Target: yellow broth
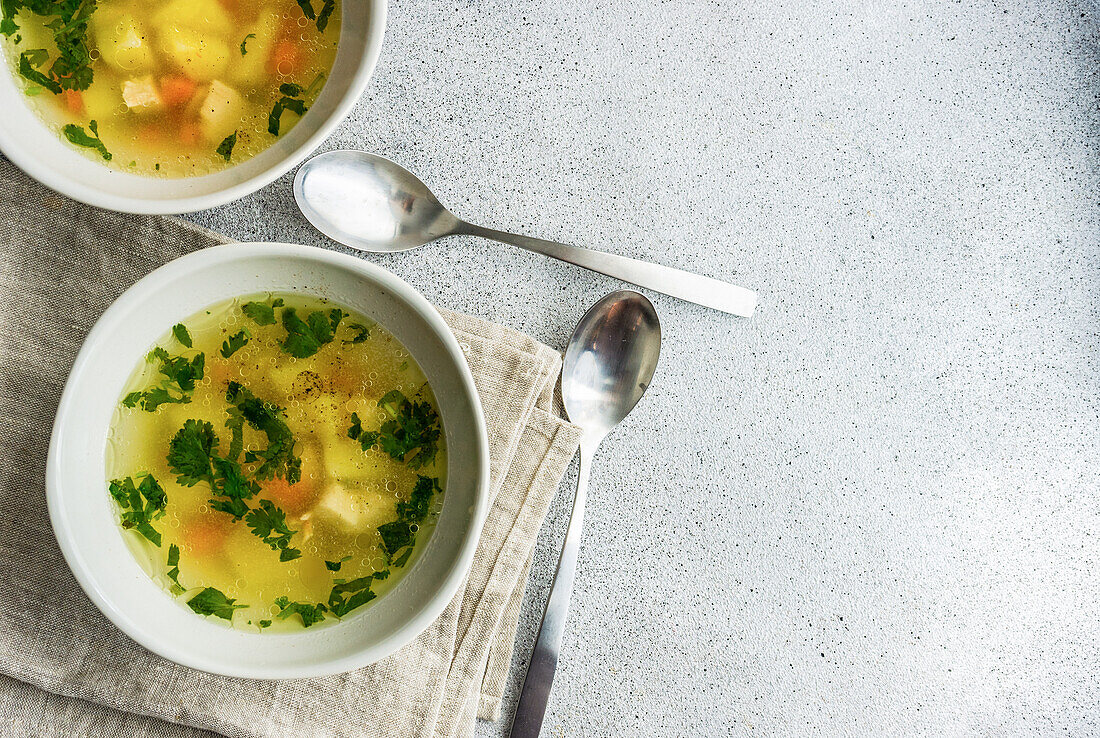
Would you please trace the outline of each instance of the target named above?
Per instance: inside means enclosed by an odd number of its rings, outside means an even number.
[[[89,155],[119,170],[155,176],[186,177],[213,173],[258,154],[291,129],[316,98],[332,66],[340,33],[340,0],[82,0],[56,0],[42,16],[25,7],[26,0],[7,0],[1,29],[13,71],[22,82],[28,104],[60,134]],[[55,27],[68,20],[76,39],[73,47],[55,36]],[[73,69],[72,59],[85,59]]]
[[[446,452],[436,403],[421,368],[398,340],[371,320],[316,298],[281,294],[244,297],[212,306],[186,320],[162,338],[129,379],[111,425],[106,457],[108,483],[126,540],[138,561],[158,584],[196,612],[247,629],[281,630],[302,628],[313,616],[329,623],[388,591],[411,566],[434,528],[445,486]],[[295,484],[291,464],[274,473],[262,467],[280,448],[283,428],[300,466]],[[181,474],[203,426],[218,438],[197,455],[206,472]],[[166,499],[159,507],[140,495],[143,489],[161,488]],[[242,484],[254,484],[254,494],[236,501],[224,490],[239,490]],[[284,514],[289,537],[262,524]],[[241,422],[240,448],[233,449],[234,412]],[[217,459],[228,459],[241,477],[233,481]],[[395,549],[403,534],[411,534],[412,544]],[[301,551],[299,556],[284,561],[284,550]],[[338,323],[328,342],[322,341],[333,322]],[[405,430],[404,445],[393,443]],[[129,497],[138,489],[137,504]]]

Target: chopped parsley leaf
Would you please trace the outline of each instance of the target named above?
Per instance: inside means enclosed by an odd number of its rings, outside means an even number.
[[[420,469],[432,463],[438,451],[438,443],[441,433],[439,416],[427,401],[411,402],[399,390],[392,390],[382,397],[377,404],[391,416],[381,426],[380,431],[363,431],[358,415],[352,414],[352,425],[348,431],[349,437],[359,441],[365,452],[376,445],[395,460],[404,462],[412,469]]]
[[[306,18],[310,20],[316,20],[316,14],[313,8],[310,0],[296,0]]]
[[[338,561],[325,561],[326,568],[330,571],[337,572],[341,569],[343,563],[353,558],[349,555],[350,556],[346,556]]]
[[[236,461],[217,455],[218,439],[210,422],[188,419],[170,442],[167,460],[170,470],[177,474],[177,482],[186,486],[193,486],[201,480],[207,483],[215,497],[209,501],[212,509],[229,514],[239,520],[249,513],[249,508],[245,501],[259,492],[260,488],[257,482],[248,478]]]
[[[22,52],[19,59],[18,70],[19,74],[30,81],[56,94],[61,94],[62,88],[58,83],[46,74],[36,69],[42,62],[35,62],[39,57],[39,51],[48,55],[45,49],[35,49]]]
[[[335,8],[335,0],[323,0],[321,9],[317,16],[316,25],[319,32],[324,32],[324,31]]]
[[[268,118],[268,131],[274,136],[278,136],[280,132],[282,114],[286,109],[302,117],[308,109],[304,101],[296,97],[303,92],[301,85],[285,83],[279,87],[282,95],[274,104]],[[308,0],[300,0],[300,2],[308,2]]]
[[[284,352],[298,358],[307,358],[317,353],[322,346],[332,342],[337,327],[346,314],[336,307],[328,311],[314,311],[303,321],[294,308],[287,307],[282,311],[282,323],[288,335],[281,345]]]
[[[241,42],[239,46],[241,55],[243,56],[247,54],[246,43],[251,38],[255,38],[256,34],[252,33],[248,33]]]
[[[146,474],[137,485],[131,477],[109,481],[108,491],[121,508],[120,522],[123,529],[133,529],[158,547],[161,545],[161,534],[152,526],[151,521],[163,517],[167,503],[167,494],[152,475]]]
[[[15,19],[18,13],[27,12],[41,16],[40,24],[52,32],[58,54],[48,69],[41,72],[33,67],[42,67],[49,59],[48,51],[38,49],[20,54],[19,73],[26,77],[28,69],[36,74],[31,80],[56,93],[63,89],[84,90],[91,84],[93,77],[88,39],[88,23],[96,8],[96,3],[85,0],[0,0],[0,34],[11,37],[20,29]],[[14,37],[16,45],[22,41],[21,34]]]
[[[290,540],[296,531],[290,529],[286,522],[286,514],[268,499],[260,499],[260,508],[253,508],[245,517],[245,522],[255,535],[260,538],[273,549],[280,552],[280,561],[284,562],[293,560],[301,556],[301,551],[295,548],[289,547]]]
[[[390,560],[398,551],[413,544],[415,540],[410,525],[407,521],[399,519],[378,527],[378,531],[381,537],[383,546]]]
[[[432,498],[436,492],[443,492],[437,478],[418,475],[417,481],[408,501],[399,501],[396,506],[398,519],[377,527],[388,560],[394,568],[404,566],[411,555],[419,526],[428,515]],[[403,553],[395,558],[403,549]]]
[[[261,302],[247,302],[242,305],[242,313],[259,325],[273,325],[276,321],[274,313],[274,309],[284,305],[282,298],[276,298],[271,303]]]
[[[234,147],[237,141],[237,131],[235,131],[225,138],[216,148],[216,153],[224,158],[225,162],[229,162],[231,158]]]
[[[231,620],[234,611],[248,606],[235,604],[237,599],[228,597],[218,589],[206,587],[187,602],[189,607],[198,614],[206,616],[212,615],[227,620]]]
[[[295,439],[282,416],[283,412],[277,405],[263,402],[250,391],[238,382],[229,382],[226,399],[240,414],[249,425],[265,434],[268,440],[268,448],[245,455],[245,462],[263,461],[254,473],[257,478],[267,480],[279,475],[292,485],[301,480],[301,458],[294,454]]]
[[[259,620],[257,624],[259,628],[263,629],[268,627],[272,624],[272,620],[262,619],[264,620]]]
[[[196,381],[203,378],[205,370],[205,355],[201,352],[192,358],[172,356],[158,346],[146,357],[149,362],[160,361],[161,365],[159,371],[164,377],[162,386],[154,387],[144,391],[128,393],[122,400],[123,405],[131,408],[139,406],[147,412],[154,412],[161,404],[172,403],[189,403]],[[173,333],[183,343],[181,336],[173,327]],[[187,342],[191,340],[183,327]]]
[[[169,568],[167,575],[174,583],[171,589],[172,593],[176,595],[181,594],[185,591],[178,581],[179,571],[178,565],[180,552],[179,547],[175,544],[170,544],[167,560],[167,564]]]
[[[346,344],[358,344],[366,341],[370,336],[370,327],[367,326],[360,323],[351,323],[348,327],[356,332],[352,339],[343,341]]]
[[[426,518],[429,511],[431,501],[434,494],[442,491],[437,478],[418,475],[417,481],[408,501],[399,501],[396,506],[396,511],[400,517],[414,523],[420,523]]]
[[[64,126],[61,131],[67,139],[75,145],[96,150],[104,160],[110,161],[113,157],[99,137],[97,121],[91,120],[89,124],[90,134],[80,126],[71,123]]]
[[[383,572],[376,573],[348,581],[335,584],[330,593],[328,601],[328,609],[337,617],[342,617],[378,596],[371,589],[374,580],[386,578],[383,576],[377,576]],[[388,576],[388,571],[384,574]]]
[[[170,441],[167,459],[169,469],[177,475],[177,482],[186,486],[193,486],[200,481],[205,481],[213,485],[214,481],[212,459],[218,440],[211,423],[190,418]]]
[[[190,359],[180,356],[171,356],[162,348],[156,346],[149,356],[149,360],[158,359],[161,363],[159,371],[171,383],[175,383],[182,392],[193,392],[197,380],[201,380],[204,376],[205,362],[205,355],[200,352]]]
[[[178,323],[172,327],[172,331],[173,335],[179,343],[188,348],[192,348],[193,344],[192,339],[186,326],[182,323]]]
[[[238,350],[248,343],[249,335],[247,330],[243,329],[223,341],[220,351],[221,355],[225,358],[229,358]]]
[[[323,620],[328,608],[323,603],[311,604],[290,601],[285,595],[274,599],[274,604],[281,609],[276,618],[285,619],[295,614],[300,617],[303,626],[307,628]]]

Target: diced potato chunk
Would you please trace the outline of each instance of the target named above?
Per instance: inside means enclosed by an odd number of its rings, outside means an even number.
[[[346,432],[342,438],[335,437],[325,442],[326,456],[326,469],[333,478],[347,482],[383,482],[392,473],[392,462],[381,454],[362,451],[358,443],[346,437]]]
[[[241,123],[245,110],[245,104],[241,95],[236,90],[216,80],[210,84],[199,108],[200,123],[204,137],[211,141],[220,141],[234,132]]]
[[[206,81],[224,76],[230,61],[229,35],[235,35],[231,18],[217,0],[171,0],[153,15],[153,24],[157,33],[159,47],[174,65],[194,80]]]
[[[133,112],[148,112],[163,109],[163,102],[151,74],[139,79],[125,80],[122,84],[122,99],[126,106]]]
[[[275,42],[279,20],[277,14],[272,11],[264,11],[253,25],[245,29],[242,39],[252,35],[244,41],[246,53],[233,63],[228,72],[231,80],[240,85],[250,85],[263,81],[268,78],[267,64]]]
[[[233,22],[228,13],[217,0],[171,0],[157,10],[153,17],[153,22],[159,32],[173,27],[188,28],[211,35],[226,36],[233,31]]]
[[[106,63],[120,70],[130,73],[142,73],[152,70],[156,65],[150,37],[146,30],[131,13],[121,9],[109,7],[98,8],[92,16],[91,23],[98,50]]]
[[[172,27],[160,30],[158,37],[159,47],[172,63],[183,72],[195,80],[206,81],[222,76],[226,71],[230,58],[230,49],[225,41],[188,27]]]
[[[83,100],[86,114],[88,118],[102,121],[114,115],[119,107],[123,102],[121,95],[121,86],[118,80],[104,70],[96,72],[93,82],[83,93]]]

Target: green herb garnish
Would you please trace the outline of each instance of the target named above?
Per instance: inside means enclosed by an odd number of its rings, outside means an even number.
[[[435,493],[442,493],[438,478],[419,475],[417,481],[408,501],[399,501],[396,506],[396,511],[399,517],[411,523],[420,523],[427,517],[432,499]]]
[[[307,19],[315,21],[318,32],[324,32],[324,31],[335,8],[335,0],[322,0],[322,5],[319,14],[314,9],[311,0],[297,0],[297,3]]]
[[[224,593],[214,588],[206,587],[186,603],[195,613],[206,616],[211,615],[227,620],[232,620],[233,610],[246,608],[246,605],[238,605],[235,598],[228,598]]]
[[[308,108],[303,100],[298,97],[304,92],[301,86],[293,83],[285,83],[280,86],[279,90],[282,95],[275,103],[268,117],[268,131],[275,136],[279,135],[282,115],[285,110],[289,110],[300,116],[304,115]],[[303,8],[308,6],[309,0],[299,0],[299,4],[304,4]],[[313,15],[307,16],[312,19]]]
[[[231,158],[232,152],[237,140],[237,131],[235,131],[225,138],[216,148],[216,153],[222,156],[226,162],[229,162]]]
[[[221,355],[225,358],[229,358],[238,350],[248,343],[249,335],[247,330],[243,329],[235,334],[227,338],[222,344],[220,351]]]
[[[330,571],[337,572],[341,569],[343,563],[344,563],[353,558],[349,555],[350,556],[346,556],[338,561],[325,561],[326,568]]]
[[[434,494],[442,491],[437,478],[418,475],[417,481],[408,501],[399,501],[396,506],[398,519],[377,528],[387,557],[395,567],[404,566],[411,554],[419,526],[428,515]],[[401,556],[394,558],[402,549],[406,549]]]
[[[307,358],[317,353],[321,347],[332,341],[337,327],[346,314],[336,307],[328,311],[315,311],[310,313],[306,320],[301,319],[294,308],[288,307],[282,311],[282,323],[288,335],[281,345],[284,352],[298,358]]]
[[[240,519],[250,512],[245,501],[255,495],[260,489],[256,482],[247,478],[237,462],[217,455],[218,439],[210,422],[189,419],[170,441],[167,459],[170,470],[177,474],[177,482],[186,486],[193,486],[202,480],[209,485],[214,496],[210,501],[212,509],[230,514],[235,519]]]
[[[178,483],[187,486],[193,486],[202,480],[213,485],[214,478],[212,457],[219,441],[210,422],[189,419],[170,441],[167,461],[169,469],[176,474]]]
[[[335,0],[323,0],[321,9],[317,16],[316,25],[319,32],[324,32],[324,31],[335,8]]]
[[[251,38],[255,38],[256,34],[252,33],[248,33],[241,42],[239,46],[241,55],[243,56],[247,54],[246,43]]]
[[[245,461],[263,461],[254,473],[257,478],[267,480],[279,475],[292,485],[301,480],[301,458],[294,454],[295,440],[283,417],[283,410],[275,404],[263,402],[250,391],[238,382],[229,382],[226,399],[250,426],[264,433],[268,440],[268,448],[251,453],[251,458],[246,454]]]
[[[253,508],[245,517],[245,522],[255,535],[272,548],[280,553],[280,561],[287,562],[301,557],[301,551],[295,548],[289,547],[290,541],[295,532],[287,526],[285,513],[270,501],[266,499],[260,499],[260,508]]]
[[[44,88],[56,94],[61,93],[62,89],[58,83],[46,74],[35,68],[48,59],[48,52],[44,49],[35,49],[21,52],[18,65],[18,71],[20,75],[39,86],[39,89]]]
[[[169,568],[167,575],[174,583],[171,589],[172,593],[176,595],[181,594],[185,591],[178,581],[179,571],[178,567],[180,552],[179,547],[175,544],[170,544],[167,560],[167,564]]]
[[[309,627],[324,619],[327,608],[323,603],[311,604],[290,601],[285,595],[275,599],[274,604],[281,609],[277,616],[280,619],[285,619],[295,614],[299,616],[304,627]]]
[[[271,325],[276,322],[274,311],[275,308],[282,307],[284,303],[281,298],[277,298],[269,303],[265,302],[247,302],[242,305],[242,313],[259,325]]]
[[[57,94],[64,89],[80,90],[87,89],[93,78],[88,40],[88,23],[97,6],[96,0],[0,0],[0,33],[10,37],[20,29],[15,16],[23,11],[43,17],[41,23],[52,32],[58,54],[48,69],[43,72],[33,68],[43,66],[49,59],[49,51],[36,49],[20,55],[19,73]],[[21,36],[15,36],[16,44],[22,40]]]
[[[352,339],[343,341],[346,344],[358,344],[366,341],[370,336],[370,327],[367,326],[360,323],[351,323],[348,327],[353,330],[355,334]]]
[[[378,531],[381,537],[383,546],[389,559],[392,560],[394,555],[403,548],[410,546],[416,541],[409,522],[399,519],[378,527]]]
[[[391,418],[383,423],[379,431],[363,431],[358,414],[352,414],[352,425],[348,431],[349,437],[359,441],[365,452],[376,445],[394,459],[405,462],[411,469],[419,469],[432,463],[438,451],[438,441],[442,432],[438,414],[427,401],[411,402],[399,390],[391,390],[379,400],[378,404]]]
[[[128,393],[122,400],[122,404],[127,407],[141,406],[144,411],[153,412],[163,403],[189,403],[196,381],[203,378],[205,369],[205,356],[201,352],[190,359],[180,356],[173,356],[158,346],[146,357],[149,362],[160,361],[159,373],[164,377],[161,385],[147,390]],[[173,328],[174,335],[182,342],[181,335]],[[184,327],[183,334],[187,341],[191,340]]]
[[[259,628],[263,629],[271,626],[272,622],[271,620],[264,619],[257,622]]]
[[[111,161],[112,155],[99,137],[97,121],[91,120],[89,124],[90,134],[81,127],[75,124],[67,124],[61,129],[66,139],[75,145],[96,150],[104,160]]]
[[[121,524],[124,529],[133,529],[158,547],[161,545],[161,534],[153,528],[151,521],[163,517],[167,503],[166,493],[154,477],[146,474],[136,486],[133,477],[109,481],[108,491],[122,509]]]
[[[374,580],[384,579],[389,575],[389,571],[379,572],[352,580],[335,584],[331,591],[328,602],[328,608],[336,617],[343,617],[351,611],[367,603],[377,596],[371,589]]]
[[[296,0],[306,18],[310,20],[316,20],[316,14],[313,8],[310,0]]]
[[[188,348],[192,348],[193,345],[191,337],[188,330],[184,324],[178,323],[172,327],[172,332],[177,341]]]

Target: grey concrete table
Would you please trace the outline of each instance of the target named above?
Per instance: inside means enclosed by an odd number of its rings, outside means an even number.
[[[1060,2],[778,2],[448,3],[394,0],[383,57],[368,92],[325,148],[362,147],[405,162],[460,214],[493,225],[689,268],[757,288],[763,301],[755,319],[742,321],[656,295],[667,341],[651,393],[598,456],[574,607],[548,720],[549,736],[816,734],[1100,734],[1100,125],[1100,13]],[[620,283],[488,242],[454,239],[413,253],[371,258],[403,276],[438,304],[501,321],[560,348],[584,308]],[[191,217],[237,239],[277,239],[332,246],[296,214],[288,178],[236,204]],[[542,536],[524,611],[509,714],[534,634],[567,516],[565,489]],[[487,737],[505,732],[508,720],[478,728]]]

